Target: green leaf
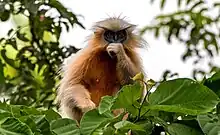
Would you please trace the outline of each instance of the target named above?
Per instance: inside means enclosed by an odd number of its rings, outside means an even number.
[[[142,131],[132,130],[132,135],[151,135],[152,134],[153,126],[152,121],[146,120],[141,120],[135,123],[135,124],[140,126],[144,128],[143,129],[146,131],[144,132]]]
[[[168,132],[172,135],[201,135],[203,134],[199,131],[195,130],[195,129],[182,124],[173,123],[173,124],[168,125],[167,130],[168,128]]]
[[[37,129],[37,127],[35,123],[31,118],[30,116],[21,116],[23,117],[19,117],[19,120],[23,122],[24,124],[25,122],[27,126],[28,124],[28,126],[32,131],[33,132],[38,132]]]
[[[220,72],[215,73],[211,78],[210,78],[206,80],[205,79],[204,85],[211,89],[212,90],[220,97],[220,84],[219,86],[220,82]]]
[[[180,7],[182,3],[182,0],[178,0],[178,7]]]
[[[216,94],[206,87],[190,79],[174,79],[176,80],[171,80],[163,83],[159,85],[155,92],[152,93],[149,97],[149,101],[150,105],[148,106],[144,106],[145,110],[147,111],[148,109],[157,110],[161,110],[171,112],[178,112],[186,114],[194,115],[208,112],[210,111],[218,104],[219,100],[218,96]]]
[[[3,67],[2,61],[0,59],[0,85],[4,84],[5,82],[4,72]]]
[[[76,121],[70,119],[64,118],[65,119],[60,119],[56,120],[51,123],[51,131],[52,131],[58,135],[80,135],[80,131],[78,126],[77,125]]]
[[[21,115],[21,106],[19,105],[9,105],[5,103],[1,103],[0,101],[0,114],[5,113],[9,113],[15,117],[20,117]]]
[[[7,34],[9,37],[11,35],[14,30],[15,29],[10,29]]]
[[[137,107],[136,107],[138,104],[138,100],[140,100],[142,93],[142,89],[143,89],[140,84],[141,83],[136,82],[135,84],[131,85],[127,85],[122,88],[117,95],[115,101],[114,106],[113,104],[112,109],[126,108],[128,112],[132,113],[133,115],[137,115],[138,111]]]
[[[163,9],[165,4],[166,0],[161,0],[161,3],[160,8]]]
[[[184,125],[189,127],[194,128],[194,129],[199,131],[202,132],[202,130],[197,120],[197,116],[192,116],[186,115],[188,116],[179,116],[183,119],[175,121],[175,123],[183,124]]]
[[[219,6],[220,8],[220,2],[215,2],[213,5],[213,7],[218,7]]]
[[[50,109],[45,112],[46,117],[45,115],[47,121],[50,123],[51,122],[54,120],[56,120],[62,117],[56,112],[52,109]]]
[[[8,112],[1,112],[0,115],[0,123],[4,122],[4,121],[10,117],[12,117],[12,114]]]
[[[25,42],[28,42],[30,40],[24,36],[26,35],[19,32],[17,32],[17,37],[21,40]]]
[[[114,97],[110,96],[105,96],[101,98],[101,101],[98,108],[100,114],[106,113],[105,112],[110,110],[114,102]]]
[[[61,15],[61,17],[68,19],[68,20],[72,25],[72,27],[74,23],[78,24],[80,27],[84,28],[84,26],[79,22],[78,21],[78,20],[75,15],[71,12],[68,11],[59,1],[55,0],[50,0],[49,3],[50,6],[56,8]]]
[[[199,1],[195,3],[190,9],[190,11],[191,11],[197,7],[198,6],[205,3],[203,2],[205,1]]]
[[[7,64],[8,64],[13,67],[16,67],[14,60],[11,59],[7,57],[5,48],[4,50],[1,50],[1,55]]]
[[[160,31],[159,32],[160,28],[158,27],[156,28],[155,29],[155,36],[154,34],[155,38],[158,38]]]
[[[41,131],[40,132],[41,134],[52,135],[52,131],[51,133],[49,126],[50,128],[50,125],[48,121],[46,120],[45,115],[34,115],[29,117],[34,121],[37,126],[37,129]]]
[[[14,38],[6,40],[6,44],[10,44],[13,48],[17,50],[18,49],[17,46],[16,40],[17,39]]]
[[[80,125],[81,134],[85,135],[89,135],[98,128],[104,123],[112,119],[112,118],[107,117],[100,114],[99,114],[98,110],[92,110],[84,114],[81,120]]]
[[[193,1],[191,0],[187,0],[186,5],[187,5],[191,2]]]
[[[22,112],[22,115],[43,115],[43,113],[38,109],[31,107],[23,106],[19,107],[21,108],[20,112]],[[16,107],[17,107],[17,105],[13,106]],[[10,106],[12,106],[11,104]]]
[[[198,123],[199,121],[200,126],[205,134],[208,135],[218,135],[220,132],[220,121],[218,116],[213,114],[206,114],[204,115],[198,115],[197,117]]]
[[[5,122],[0,125],[0,134],[7,135],[33,135],[33,134],[30,128],[24,123],[23,123],[17,119],[15,118],[8,118]]]
[[[103,130],[103,135],[115,135],[115,129],[113,127],[109,126]]]
[[[10,12],[6,10],[2,13],[0,13],[0,17],[1,21],[7,21],[8,20],[10,16]]]
[[[145,132],[145,129],[141,126],[128,121],[122,120],[124,121],[117,122],[119,123],[114,124],[114,126],[117,130],[121,130],[125,132],[128,132],[128,130],[132,130]]]

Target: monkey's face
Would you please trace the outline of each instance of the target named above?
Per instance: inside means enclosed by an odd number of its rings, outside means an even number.
[[[105,31],[103,34],[103,37],[106,42],[111,43],[122,43],[123,45],[123,43],[127,38],[127,32],[124,28],[123,30],[116,31],[106,30]]]
[[[123,45],[124,49],[129,49],[129,50],[133,49],[137,47],[143,47],[142,41],[144,41],[139,36],[133,33],[133,32],[136,27],[135,25],[129,23],[122,19],[116,18],[109,18],[102,21],[96,23],[93,27],[94,34],[90,41],[92,46],[107,46],[113,43],[120,43]]]

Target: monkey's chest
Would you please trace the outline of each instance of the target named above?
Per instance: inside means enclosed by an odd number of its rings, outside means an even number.
[[[84,81],[86,84],[87,89],[88,89],[91,94],[91,98],[93,102],[97,105],[98,105],[100,101],[102,96],[108,95],[112,95],[116,93],[119,89],[120,85],[118,81],[116,67],[116,60],[105,56],[102,57],[97,59],[92,60],[92,64],[91,62],[88,72],[85,75]]]

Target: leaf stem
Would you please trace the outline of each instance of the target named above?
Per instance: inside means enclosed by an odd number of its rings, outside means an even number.
[[[140,81],[145,85],[147,89],[146,88],[147,92],[144,97],[143,101],[141,103],[140,107],[138,109],[138,115],[135,121],[134,122],[134,123],[138,121],[140,119],[141,115],[141,110],[143,106],[143,105],[147,98],[152,87],[153,86],[149,87],[148,88],[148,84],[144,81],[139,79],[137,80]],[[143,89],[144,89],[144,88],[143,87]]]

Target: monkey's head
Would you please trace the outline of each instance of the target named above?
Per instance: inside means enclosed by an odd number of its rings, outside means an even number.
[[[134,33],[134,31],[136,27],[136,25],[131,24],[126,21],[123,19],[122,19],[114,17],[110,18],[97,22],[96,23],[93,27],[94,34],[92,38],[92,44],[98,46],[102,45],[103,46],[107,46],[112,43],[118,43],[122,44],[124,48],[130,50],[134,48],[140,48],[144,47],[145,43],[145,42],[141,37]]]

